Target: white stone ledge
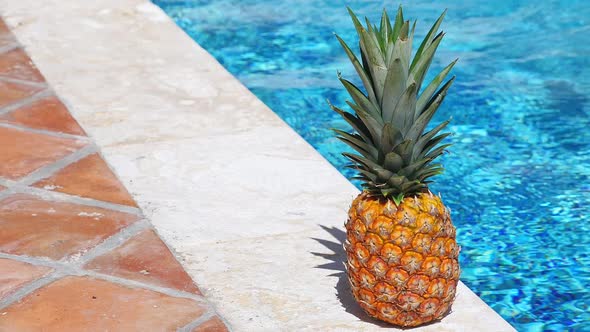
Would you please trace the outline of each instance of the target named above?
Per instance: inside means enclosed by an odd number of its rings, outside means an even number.
[[[357,190],[315,151],[183,32],[159,8],[144,0],[106,0],[90,1],[68,0],[0,0],[2,13],[39,68],[84,128],[96,141],[105,156],[164,239],[173,249],[209,299],[236,331],[369,331],[381,329],[381,325],[358,318],[362,316],[351,298],[346,281],[339,270],[343,256],[336,239],[326,229],[341,237],[346,210]],[[419,328],[414,331],[513,331],[512,327],[461,283],[453,312],[437,324]],[[317,267],[325,264],[334,270]]]

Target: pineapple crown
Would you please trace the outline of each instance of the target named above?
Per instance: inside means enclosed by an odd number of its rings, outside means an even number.
[[[374,25],[367,19],[365,28],[349,7],[348,10],[360,39],[361,63],[350,48],[340,37],[336,36],[353,65],[363,84],[366,93],[338,74],[340,80],[353,101],[346,101],[354,113],[347,112],[331,104],[330,107],[344,118],[357,133],[350,133],[335,129],[338,138],[354,149],[358,154],[342,153],[353,162],[349,167],[355,169],[364,189],[372,196],[391,198],[398,204],[407,196],[414,196],[428,189],[429,178],[443,172],[442,164],[432,162],[443,153],[450,144],[440,144],[450,133],[439,134],[451,120],[444,121],[425,133],[425,129],[445,97],[454,77],[439,87],[457,60],[447,66],[418,94],[436,50],[444,36],[443,32],[437,33],[446,11],[442,13],[427,34],[411,60],[412,45],[416,21],[410,26],[410,21],[404,21],[402,9],[400,5],[393,26],[384,8],[381,18],[380,26]]]

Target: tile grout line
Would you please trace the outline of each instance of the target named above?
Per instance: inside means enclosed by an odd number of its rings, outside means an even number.
[[[6,53],[18,48],[22,46],[13,38],[13,42],[10,43],[10,44],[0,47],[0,54]]]
[[[8,259],[29,264],[33,265],[38,266],[48,267],[57,270],[66,270],[73,268],[68,264],[53,260],[49,258],[45,257],[12,254],[0,252],[0,259]]]
[[[109,237],[83,254],[76,260],[72,260],[72,256],[59,260],[65,264],[74,262],[76,265],[83,266],[95,258],[110,252],[119,247],[143,231],[151,228],[151,224],[145,219],[140,219],[125,227]]]
[[[234,330],[231,327],[231,326],[226,318],[222,316],[217,313],[218,312],[216,308],[214,307],[213,307],[215,311],[217,314],[217,316],[222,322],[228,331],[228,332],[232,332]]]
[[[231,332],[232,330],[230,327],[230,325],[226,319],[219,314],[217,308],[214,303],[213,303],[209,301],[204,293],[201,293],[201,295],[205,301],[208,305],[210,309],[214,314],[214,316],[216,316],[221,320],[225,327],[226,327],[227,331]],[[195,286],[196,284],[198,288],[198,286],[195,281]],[[191,279],[192,281],[192,276]]]
[[[61,138],[68,139],[72,139],[82,141],[90,141],[92,140],[88,137],[60,132],[43,129],[39,129],[33,128],[11,123],[5,122],[0,122],[0,127],[10,128],[25,132],[28,132]],[[0,121],[4,121],[1,118]]]
[[[25,297],[32,292],[46,285],[51,282],[64,277],[73,276],[85,276],[106,281],[129,288],[138,288],[153,291],[173,297],[190,299],[202,305],[207,306],[208,310],[212,309],[210,303],[201,295],[170,288],[105,274],[82,268],[78,266],[72,266],[63,262],[37,258],[32,257],[0,253],[0,258],[8,259],[26,263],[37,266],[42,266],[51,268],[55,271],[22,287],[17,291],[8,296],[9,300],[6,297],[0,301],[0,310],[15,302]]]
[[[53,175],[59,171],[97,151],[97,146],[91,143],[56,161],[50,164],[44,166],[30,173],[26,176],[20,179],[17,183],[17,185],[28,186],[33,184],[41,180],[49,177]]]
[[[14,191],[9,188],[5,189],[4,188],[1,192],[0,190],[0,200],[2,200],[7,197],[15,193]]]
[[[5,187],[9,187],[14,185],[18,182],[17,181],[4,178],[0,177],[0,185],[4,186]]]
[[[154,227],[152,227],[153,231],[160,240],[169,251],[182,268],[188,274],[187,270],[184,265],[182,261],[178,258],[182,256],[175,250],[175,249],[168,245],[163,236],[161,236],[158,230]],[[190,278],[200,291],[202,291],[201,290],[196,283],[196,281],[189,275]]]
[[[0,300],[0,310],[3,310],[12,304],[22,299],[30,294],[36,290],[41,288],[59,279],[65,275],[62,272],[57,270],[55,270],[41,278],[35,280],[23,286],[7,296],[1,299]]]
[[[4,106],[0,108],[0,115],[6,114],[19,108],[33,103],[34,102],[41,99],[52,95],[53,91],[48,87],[37,92],[32,95],[18,100],[8,105]]]
[[[89,270],[80,269],[82,274],[91,277],[107,281],[132,288],[139,288],[146,289],[167,295],[172,297],[181,298],[191,299],[200,304],[211,308],[211,306],[207,300],[203,296],[162,286],[154,285],[120,277],[108,275]]]
[[[5,74],[0,74],[0,81],[1,81],[18,84],[23,85],[27,85],[33,87],[45,88],[45,89],[49,88],[48,84],[43,81],[42,82],[27,80],[16,78],[15,78],[8,76],[3,75]]]
[[[18,193],[27,194],[39,197],[45,200],[69,203],[95,207],[120,212],[136,215],[142,217],[143,215],[142,210],[136,207],[118,204],[74,195],[34,187],[15,185],[10,188],[13,192]]]
[[[212,310],[208,310],[208,311],[204,313],[200,316],[194,320],[182,327],[177,329],[176,331],[179,332],[190,332],[191,330],[204,323],[215,316],[216,316],[216,313]]]

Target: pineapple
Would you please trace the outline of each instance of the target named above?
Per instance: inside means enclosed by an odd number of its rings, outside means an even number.
[[[336,36],[356,70],[364,86],[364,92],[339,74],[340,80],[353,100],[347,102],[353,112],[347,112],[331,104],[331,108],[343,117],[354,129],[355,133],[335,130],[338,137],[354,149],[358,154],[344,153],[358,173],[364,190],[352,203],[346,225],[347,237],[344,245],[347,255],[347,271],[353,295],[362,308],[371,316],[396,325],[406,327],[416,326],[438,320],[448,313],[453,302],[460,273],[458,261],[459,248],[456,242],[456,231],[451,221],[449,210],[443,204],[440,198],[429,191],[430,178],[444,171],[441,164],[433,162],[451,144],[440,144],[450,133],[440,133],[450,121],[444,121],[426,132],[426,128],[445,96],[455,77],[439,87],[457,60],[449,64],[419,94],[425,76],[444,34],[437,32],[444,17],[444,12],[433,25],[412,58],[412,44],[415,26],[404,20],[400,5],[393,25],[384,9],[379,26],[372,26],[367,18],[365,28],[352,11],[349,12],[360,38],[361,62],[340,37]]]

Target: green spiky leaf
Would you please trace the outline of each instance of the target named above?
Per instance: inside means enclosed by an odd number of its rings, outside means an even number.
[[[336,36],[356,71],[365,88],[364,92],[347,79],[339,78],[353,101],[346,101],[354,113],[350,113],[332,105],[332,109],[343,117],[357,134],[335,129],[337,137],[355,150],[359,154],[343,153],[352,163],[349,167],[356,170],[362,186],[370,196],[391,198],[397,205],[405,198],[427,190],[430,178],[442,172],[443,166],[433,161],[446,151],[450,144],[440,144],[450,133],[440,133],[448,125],[449,120],[436,125],[429,131],[425,131],[444,99],[454,79],[443,82],[455,64],[456,60],[444,68],[425,88],[419,96],[421,87],[444,35],[439,29],[446,11],[438,18],[422,41],[415,55],[411,58],[413,41],[416,24],[404,19],[402,7],[400,6],[393,23],[384,9],[379,24],[372,24],[366,17],[364,26],[350,8],[348,9],[359,38],[360,57],[356,55],[340,37]]]

